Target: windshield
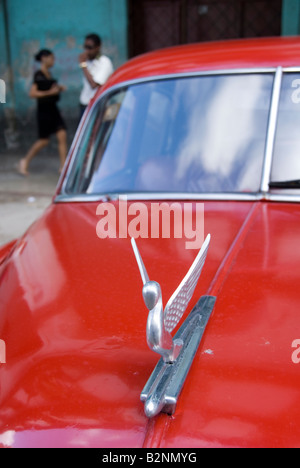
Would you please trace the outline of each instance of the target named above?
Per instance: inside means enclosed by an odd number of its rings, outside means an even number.
[[[273,74],[249,74],[197,76],[151,81],[124,87],[101,98],[94,107],[78,147],[65,188],[66,192],[72,194],[89,194],[151,192],[183,193],[258,192],[260,186],[273,80]]]

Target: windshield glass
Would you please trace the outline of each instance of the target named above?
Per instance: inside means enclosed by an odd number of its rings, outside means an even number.
[[[247,74],[198,76],[159,80],[132,85],[113,92],[100,99],[93,109],[77,150],[65,188],[66,193],[74,194],[85,193],[89,194],[151,192],[215,193],[226,192],[258,192],[260,185],[273,79],[273,74]]]

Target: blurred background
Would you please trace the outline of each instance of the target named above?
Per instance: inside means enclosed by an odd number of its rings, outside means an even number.
[[[145,52],[179,44],[206,41],[254,37],[300,35],[300,0],[85,0],[34,0],[0,0],[0,78],[6,82],[6,103],[0,103],[0,244],[20,235],[24,230],[44,209],[51,201],[58,178],[57,170],[58,166],[56,139],[32,161],[30,177],[24,178],[16,173],[15,167],[19,159],[23,157],[36,138],[36,102],[28,97],[34,71],[39,67],[34,60],[35,53],[42,48],[52,49],[57,59],[51,74],[68,88],[62,96],[59,105],[68,127],[68,145],[71,144],[78,122],[79,96],[82,84],[82,73],[78,66],[78,55],[83,51],[82,46],[85,35],[94,32],[102,36],[102,52],[111,58],[115,69],[132,57]]]

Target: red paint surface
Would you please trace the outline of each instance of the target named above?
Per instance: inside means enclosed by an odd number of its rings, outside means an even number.
[[[139,56],[131,60],[115,72],[105,86],[98,95],[106,88],[123,81],[146,77],[156,76],[180,73],[214,70],[224,70],[265,67],[290,66],[299,66],[300,37],[279,37],[277,38],[266,38],[243,40],[235,40],[186,45],[170,48],[163,49]]]
[[[299,329],[299,270],[300,254],[298,243],[300,232],[298,205],[257,203],[255,207],[245,202],[205,202],[205,232],[212,234],[212,241],[204,270],[191,303],[191,308],[202,294],[217,294],[217,303],[203,340],[181,395],[175,416],[160,416],[149,425],[138,397],[158,358],[146,346],[145,332],[147,314],[141,295],[141,281],[129,239],[99,240],[96,235],[96,204],[54,204],[19,242],[10,258],[0,266],[1,279],[0,290],[1,304],[0,335],[7,345],[7,364],[0,367],[0,441],[5,445],[5,436],[12,446],[106,446],[126,447],[150,445],[166,447],[201,446],[294,446],[299,444],[299,369],[291,360],[291,344]],[[173,239],[158,240],[144,239],[138,243],[151,278],[161,283],[165,302],[181,280],[194,258],[196,252],[183,249],[183,240]]]

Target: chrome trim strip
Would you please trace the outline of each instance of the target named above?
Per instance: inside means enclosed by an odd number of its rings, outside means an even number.
[[[128,201],[139,199],[140,200],[188,200],[212,200],[245,201],[256,201],[261,199],[262,195],[259,193],[255,194],[231,193],[166,193],[156,193],[152,194],[146,193],[139,194],[129,194],[124,196],[123,194],[118,195],[121,201],[125,196]]]
[[[276,132],[278,113],[279,103],[281,91],[281,85],[282,81],[283,71],[282,67],[278,67],[275,74],[273,90],[271,101],[270,115],[269,120],[266,143],[261,185],[261,192],[266,194],[269,190],[269,183],[271,171],[273,154]]]
[[[176,360],[172,363],[166,363],[161,358],[158,363],[141,393],[140,400],[145,403],[145,412],[147,417],[153,417],[160,412],[170,414],[174,414],[179,396],[201,341],[215,304],[216,298],[212,296],[203,296],[196,305],[176,334],[173,340],[181,340],[183,344],[180,354]]]
[[[296,67],[283,67],[283,72],[286,73],[299,73],[300,71],[300,67],[294,66]]]
[[[278,202],[300,203],[300,195],[278,194],[269,193],[261,194],[263,193],[251,194],[214,194],[207,193],[199,194],[189,194],[185,193],[181,194],[168,194],[154,193],[152,194],[138,193],[135,194],[88,195],[68,196],[58,195],[53,203],[77,203],[94,202],[123,201],[125,200],[130,201],[149,201],[147,202],[156,201],[202,201],[260,201],[264,200]]]
[[[259,201],[265,197],[259,193],[253,194],[231,193],[189,193],[136,193],[134,194],[130,193],[128,194],[95,194],[91,195],[87,194],[77,195],[72,196],[66,195],[58,195],[54,201],[56,203],[73,203],[96,202],[100,202],[115,201],[119,200],[124,201],[124,200],[131,201],[140,200],[144,201],[159,200],[163,200],[192,201],[196,200],[227,201]]]
[[[295,195],[291,194],[291,195],[284,193],[286,194],[279,194],[270,193],[266,194],[265,198],[267,201],[276,202],[282,202],[295,203],[299,203],[300,201],[300,195]]]

